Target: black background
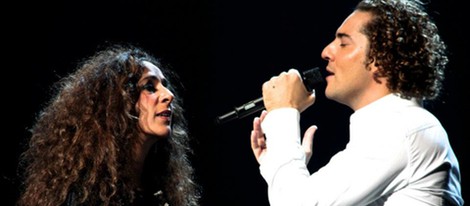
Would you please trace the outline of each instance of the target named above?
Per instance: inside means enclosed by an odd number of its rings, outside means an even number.
[[[335,31],[344,19],[352,10],[356,2],[344,2],[339,0],[293,1],[165,0],[161,1],[139,0],[96,1],[86,0],[64,2],[17,2],[15,7],[4,7],[10,14],[4,16],[2,67],[3,119],[3,130],[0,159],[1,201],[11,206],[19,193],[15,176],[18,155],[23,150],[24,142],[29,136],[27,129],[31,126],[36,115],[50,96],[49,90],[53,83],[73,70],[80,60],[92,54],[102,45],[109,43],[131,43],[141,47],[158,57],[178,73],[185,88],[183,94],[191,134],[198,140],[194,144],[195,155],[192,159],[196,168],[197,179],[204,189],[202,205],[268,205],[266,184],[259,173],[258,165],[251,151],[249,138],[253,116],[221,125],[213,124],[214,118],[229,111],[236,106],[261,96],[261,84],[271,77],[291,68],[303,70],[318,66],[323,69],[326,63],[320,56],[322,49],[333,39]],[[468,18],[464,10],[462,1],[451,0],[447,1],[432,1],[428,6],[451,53],[444,93],[439,101],[426,107],[439,118],[449,134],[449,139],[460,162],[462,177],[462,190],[465,200],[468,193],[468,155],[465,146],[468,136],[468,72],[464,50],[470,47],[464,28],[468,26]],[[301,123],[304,131],[311,123],[319,126],[314,142],[314,155],[308,166],[312,172],[325,164],[332,155],[343,148],[348,140],[348,125],[351,109],[325,98],[323,92],[324,87],[317,88],[317,100],[314,106],[303,113]]]

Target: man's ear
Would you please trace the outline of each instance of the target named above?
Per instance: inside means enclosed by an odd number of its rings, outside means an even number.
[[[379,71],[379,67],[375,65],[375,58],[370,57],[365,63],[366,63],[366,67],[368,71],[370,71],[375,81],[380,84],[383,82],[380,80],[384,78],[380,75]]]
[[[375,58],[369,56],[367,60],[363,63],[366,65],[367,70],[368,70],[374,73],[374,72],[378,70],[376,66],[375,65]]]

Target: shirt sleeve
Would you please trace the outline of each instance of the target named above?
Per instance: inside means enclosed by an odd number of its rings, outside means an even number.
[[[305,155],[300,140],[300,113],[295,109],[283,108],[274,110],[269,112],[261,125],[266,137],[267,152],[260,163],[260,171],[268,186],[268,196],[271,206],[322,205],[364,205],[378,199],[384,192],[396,189],[396,187],[386,188],[387,186],[404,184],[400,181],[390,184],[403,169],[406,164],[406,154],[400,144],[377,144],[381,147],[374,147],[372,152],[369,144],[349,145],[349,148],[336,154],[329,162],[317,172],[310,174],[305,163]]]
[[[297,189],[301,182],[309,177],[309,173],[305,163],[305,154],[300,143],[300,130],[299,126],[300,114],[297,109],[289,108],[283,108],[271,111],[268,113],[261,125],[266,137],[267,152],[261,161],[260,168],[261,174],[268,184],[268,196],[271,206],[297,205],[294,201],[301,201],[298,197]]]

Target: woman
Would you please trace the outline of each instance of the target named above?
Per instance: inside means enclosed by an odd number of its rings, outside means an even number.
[[[183,113],[182,102],[175,98],[174,89],[169,83],[170,72],[162,69],[155,58],[138,48],[127,46],[112,46],[97,53],[86,61],[73,73],[56,84],[56,95],[41,112],[31,130],[32,134],[29,147],[22,156],[22,164],[25,170],[24,188],[17,205],[177,205],[185,206],[198,204],[199,196],[197,186],[193,180],[193,170],[188,158],[191,151],[189,138]]]

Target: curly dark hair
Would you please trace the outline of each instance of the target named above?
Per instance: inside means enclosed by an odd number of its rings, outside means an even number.
[[[22,154],[20,164],[25,174],[22,189],[23,190],[17,205],[49,205],[53,206],[66,204],[72,191],[74,196],[74,204],[87,205],[133,205],[138,194],[136,184],[132,181],[134,145],[139,141],[139,135],[143,135],[139,128],[135,106],[141,90],[136,85],[144,70],[143,60],[158,66],[167,77],[176,78],[176,74],[162,68],[157,60],[141,49],[128,45],[115,45],[99,51],[78,66],[77,70],[54,85],[54,96],[38,116],[35,123],[30,131],[32,135],[27,150]],[[147,157],[143,181],[147,189],[163,192],[164,202],[178,206],[198,205],[199,191],[193,177],[193,169],[188,158],[192,152],[181,100],[176,97],[172,103],[173,113],[171,137],[159,140]],[[176,95],[175,86],[167,85]]]
[[[385,77],[388,81],[388,88],[393,92],[397,92],[403,97],[408,99],[413,98],[420,100],[432,100],[439,96],[444,78],[444,70],[448,62],[447,51],[446,45],[439,36],[437,27],[430,17],[425,11],[424,4],[417,0],[363,0],[356,6],[356,10],[360,11],[371,12],[374,18],[363,28],[362,32],[368,37],[370,44],[369,59],[371,62],[375,60],[375,64],[379,69],[376,74],[376,82],[378,77]]]

